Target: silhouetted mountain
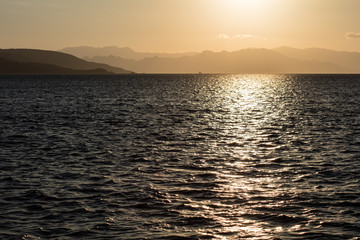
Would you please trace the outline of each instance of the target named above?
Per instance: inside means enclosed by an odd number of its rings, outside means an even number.
[[[0,49],[0,58],[10,60],[21,63],[31,63],[48,64],[57,66],[62,68],[76,70],[83,70],[90,71],[101,69],[105,70],[106,72],[120,74],[127,74],[132,72],[130,72],[118,67],[113,67],[105,64],[90,62],[78,58],[71,55],[54,51],[39,50],[33,49]]]
[[[337,51],[325,49],[313,48],[303,49],[299,49],[287,47],[281,47],[273,49],[273,50],[289,57],[294,58],[301,60],[311,60],[324,61],[331,62],[345,69],[350,73],[360,73],[360,52],[353,52]]]
[[[109,74],[111,73],[103,69],[83,70],[78,70],[70,69],[48,64],[37,63],[25,62],[27,63],[14,61],[2,58],[0,58],[0,74]]]
[[[85,59],[92,58],[98,56],[107,56],[120,57],[126,59],[140,60],[146,58],[158,56],[158,57],[171,58],[176,58],[180,57],[185,56],[195,55],[197,53],[188,52],[190,53],[161,53],[153,52],[155,53],[145,52],[137,52],[127,47],[123,47],[121,48],[113,46],[99,48],[93,47],[83,46],[78,47],[73,47],[65,48],[58,51],[66,53]]]
[[[347,70],[333,63],[324,61],[310,60],[300,60],[286,56],[273,50],[263,49],[245,49],[240,51],[230,52],[225,51],[218,52],[205,51],[199,54],[177,58],[167,58],[153,57],[135,61],[113,56],[103,57],[95,57],[90,59],[95,62],[102,62],[116,66],[121,66],[125,68],[136,72],[153,73],[195,73],[199,72],[208,73],[337,73],[346,72]]]

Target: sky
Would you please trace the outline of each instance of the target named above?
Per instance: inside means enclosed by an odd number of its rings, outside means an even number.
[[[208,50],[219,51],[225,50],[232,51],[247,48],[273,48],[283,46],[302,48],[316,47],[349,51],[360,51],[360,0],[0,0],[0,48],[33,48],[53,50],[58,50],[66,47],[85,46],[103,47],[108,46],[130,47],[137,51],[164,52],[187,52]]]

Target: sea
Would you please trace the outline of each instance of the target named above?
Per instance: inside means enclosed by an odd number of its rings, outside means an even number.
[[[128,75],[0,75],[0,239],[122,239],[126,240],[143,239],[251,239],[255,240],[306,239],[360,239],[360,75],[209,75],[205,74],[163,75],[132,74]]]

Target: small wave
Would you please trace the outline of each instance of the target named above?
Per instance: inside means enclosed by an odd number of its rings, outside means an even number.
[[[297,224],[302,222],[307,221],[307,219],[302,217],[290,216],[285,215],[281,214],[278,215],[274,214],[270,214],[256,213],[250,214],[248,213],[241,216],[248,219],[251,219],[263,221],[275,223],[286,225],[289,224]]]
[[[64,236],[66,237],[77,238],[79,239],[84,238],[82,239],[87,238],[97,236],[96,232],[94,230],[90,230],[88,229],[86,230],[78,230],[72,231],[66,235]]]
[[[176,225],[181,226],[197,226],[195,225],[203,226],[217,224],[217,222],[213,219],[201,216],[195,216],[191,217],[182,217],[176,224]]]

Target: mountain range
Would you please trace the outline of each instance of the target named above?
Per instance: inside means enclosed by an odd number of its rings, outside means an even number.
[[[317,48],[299,49],[287,47],[281,47],[273,49],[273,50],[284,55],[289,57],[307,61],[314,60],[334,63],[340,67],[348,72],[353,73],[360,73],[360,52],[355,52],[337,51],[325,49]]]
[[[101,63],[89,62],[71,55],[55,51],[40,50],[34,49],[0,49],[0,73],[3,74],[115,74],[127,74],[131,72],[118,67],[114,67]]]
[[[198,53],[171,54],[165,55],[162,53],[139,53],[129,48],[106,47],[104,48],[82,47],[68,48],[63,51],[82,57],[86,60],[99,63],[105,63],[110,65],[124,68],[139,73],[196,73],[200,72],[205,73],[360,73],[360,52],[346,52],[315,48],[303,49],[299,49],[287,47],[282,47],[271,49],[258,48],[244,49],[237,51],[230,52],[226,51],[219,52],[205,51]]]
[[[258,73],[360,73],[360,53],[339,51],[315,48],[301,49],[282,47],[272,49],[252,48],[232,52],[224,51],[220,52],[206,51],[198,53],[180,53],[176,54],[156,53],[139,53],[129,48],[106,47],[102,48],[84,47],[64,49],[70,53],[32,49],[0,49],[0,74],[112,74],[147,73]]]

